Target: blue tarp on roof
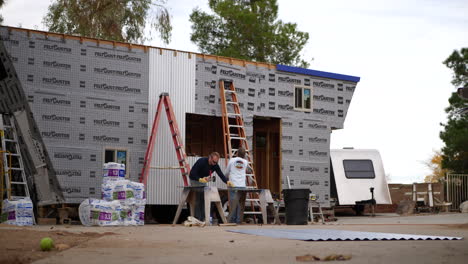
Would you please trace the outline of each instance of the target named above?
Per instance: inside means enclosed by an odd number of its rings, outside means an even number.
[[[276,65],[278,71],[290,72],[295,73],[320,77],[334,79],[348,81],[354,82],[358,82],[360,81],[360,77],[353,76],[334,73],[327,72],[308,69],[301,68],[299,67],[295,67],[278,64],[277,67]]]

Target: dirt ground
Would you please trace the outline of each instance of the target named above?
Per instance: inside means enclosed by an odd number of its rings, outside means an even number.
[[[303,226],[244,225],[232,227],[191,227],[163,225],[147,225],[140,227],[116,227],[52,226],[39,226],[20,228],[0,225],[0,263],[65,263],[69,264],[96,263],[228,263],[303,263],[296,261],[296,256],[311,254],[322,258],[334,254],[352,255],[351,260],[341,262],[346,263],[468,263],[468,214],[448,214],[400,217],[391,215],[371,217],[342,217],[338,221],[324,225],[318,224]],[[325,229],[346,230],[463,237],[462,241],[334,241],[312,242],[264,237],[227,232],[231,229]],[[50,236],[58,243],[68,243],[72,248],[63,251],[39,252],[39,240],[45,236]]]
[[[30,263],[36,260],[48,257],[60,251],[54,249],[49,252],[41,251],[39,244],[41,239],[45,237],[49,237],[53,239],[55,244],[65,244],[71,248],[84,243],[92,239],[98,238],[107,235],[111,235],[112,233],[78,232],[70,232],[63,230],[58,230],[53,226],[49,226],[48,230],[35,230],[35,227],[13,228],[11,226],[4,224],[0,224],[0,263]]]

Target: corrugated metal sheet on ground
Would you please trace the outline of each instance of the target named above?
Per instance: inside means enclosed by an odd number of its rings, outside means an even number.
[[[297,230],[279,229],[246,229],[244,230],[227,230],[228,232],[232,232],[246,234],[264,236],[276,238],[282,238],[299,240],[310,241],[365,241],[400,240],[460,240],[464,238],[460,237],[432,236],[407,234],[386,233],[370,232],[350,231],[344,230],[322,229],[301,229]]]

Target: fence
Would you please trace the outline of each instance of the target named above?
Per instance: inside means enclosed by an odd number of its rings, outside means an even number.
[[[458,210],[461,203],[468,200],[468,174],[449,174],[449,172],[446,176],[446,189],[447,201],[452,203],[450,210]]]

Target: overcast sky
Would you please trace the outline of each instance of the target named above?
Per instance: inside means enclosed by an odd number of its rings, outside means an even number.
[[[310,33],[310,39],[304,50],[303,55],[305,59],[311,61],[311,69],[326,71],[362,77],[357,87],[345,123],[344,129],[332,133],[331,148],[349,147],[378,149],[382,156],[386,173],[390,175],[391,182],[406,183],[423,180],[430,171],[422,163],[431,157],[433,151],[441,148],[443,144],[439,138],[440,122],[445,122],[446,118],[444,108],[448,106],[448,98],[455,89],[451,84],[451,72],[441,63],[453,50],[468,46],[468,0],[425,1],[419,0],[402,0],[382,1],[368,0],[356,1],[279,0],[279,18],[286,22],[297,22],[299,30]],[[207,0],[169,0],[168,4],[173,18],[172,42],[165,47],[158,39],[146,44],[190,51],[198,51],[196,46],[190,42],[191,27],[188,19],[192,9],[198,6],[204,10],[208,10]],[[46,13],[50,0],[7,0],[7,4],[0,11],[4,18],[5,25],[44,30],[41,19]]]

